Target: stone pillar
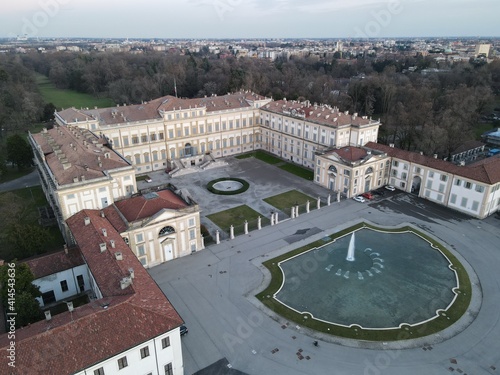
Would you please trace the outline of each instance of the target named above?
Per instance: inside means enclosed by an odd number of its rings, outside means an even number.
[[[247,234],[248,234],[248,222],[249,221],[245,220],[244,225],[244,233]]]
[[[230,238],[231,240],[234,239],[234,227],[232,224],[230,227]]]
[[[319,210],[321,208],[321,204],[320,197],[318,197],[317,200],[317,209]]]
[[[275,215],[274,217],[274,212],[271,212],[271,226],[274,226],[275,222],[274,221]]]
[[[327,205],[330,206],[331,202],[331,194],[328,194],[327,201]]]
[[[201,234],[201,248],[202,250],[205,249],[204,238]]]
[[[294,219],[295,217],[295,208],[293,205],[291,208],[291,218]]]
[[[299,215],[299,205],[296,205],[295,208],[296,216],[298,219]]]
[[[257,220],[257,229],[260,230],[261,230],[261,217],[259,216]]]
[[[309,213],[310,211],[310,202],[311,201],[307,200],[306,205],[306,213]]]
[[[216,244],[220,244],[220,235],[219,230],[216,230]]]
[[[340,202],[340,191],[341,190],[337,191],[337,202]]]
[[[278,224],[279,223],[278,212],[276,212],[275,215],[275,224]]]

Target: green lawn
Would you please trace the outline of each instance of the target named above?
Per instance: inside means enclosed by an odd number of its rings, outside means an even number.
[[[454,255],[441,245],[422,233],[408,227],[404,227],[390,231],[393,232],[410,230],[430,241],[446,255],[457,271],[460,288],[455,302],[448,310],[445,315],[441,315],[437,318],[426,323],[414,326],[404,326],[400,329],[376,330],[362,329],[358,327],[349,328],[313,319],[309,314],[302,315],[280,303],[273,296],[281,287],[283,280],[283,274],[278,263],[316,247],[324,245],[325,240],[318,240],[262,263],[269,269],[272,277],[270,283],[267,288],[256,296],[266,306],[278,314],[287,319],[321,332],[348,338],[373,341],[390,341],[421,337],[434,334],[455,323],[466,311],[470,303],[472,290],[470,280],[462,265]],[[377,228],[365,223],[361,223],[352,227],[328,236],[328,241],[338,238],[362,226]]]
[[[17,167],[13,167],[7,166],[5,175],[0,175],[0,183],[11,181],[17,179],[26,175],[30,173],[35,169],[33,168],[27,168],[19,171]]]
[[[237,156],[235,157],[238,159],[243,159],[251,157],[255,157],[255,158],[265,162],[272,165],[280,163],[283,163],[284,161],[264,151],[259,150],[257,151]]]
[[[65,108],[75,107],[76,108],[92,108],[96,106],[101,108],[114,106],[114,103],[108,98],[96,98],[88,94],[77,92],[73,90],[61,89],[56,88],[54,84],[45,76],[37,73],[36,80],[41,94],[46,103],[53,103],[58,110]]]
[[[476,140],[481,140],[481,135],[486,132],[493,129],[498,128],[500,127],[500,121],[496,121],[498,122],[478,123],[474,128],[474,135]]]
[[[311,210],[317,205],[315,203],[317,199],[309,196],[303,193],[296,190],[292,190],[287,192],[277,195],[263,199],[267,203],[273,206],[282,211],[283,211],[297,205],[304,205],[309,200],[311,204],[310,205]]]
[[[279,167],[279,168],[295,175],[302,178],[312,181],[314,177],[314,172],[311,170],[298,165],[287,163],[285,164],[277,167]]]
[[[251,208],[245,205],[237,207],[206,216],[224,231],[228,233],[232,224],[234,227],[235,236],[244,232],[244,222],[246,219],[249,223],[249,230],[254,230],[257,226],[257,218],[261,215],[261,225],[264,226],[268,225],[269,219],[265,217]]]
[[[7,224],[13,220],[20,220],[25,224],[29,224],[38,225],[38,207],[47,206],[48,203],[40,186],[36,186],[13,191],[0,193],[0,212],[7,213],[11,215],[8,219],[6,217],[0,224],[0,259],[8,260],[12,259],[12,247],[5,235]],[[62,248],[65,242],[57,226],[47,227],[50,234],[50,240],[45,244],[44,249],[47,252]]]

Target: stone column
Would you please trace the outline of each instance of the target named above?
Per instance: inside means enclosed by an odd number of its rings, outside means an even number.
[[[310,202],[311,201],[307,200],[306,205],[306,213],[309,213],[310,211]]]
[[[319,210],[321,208],[321,204],[320,197],[318,197],[317,200],[317,209]]]
[[[261,230],[261,217],[259,216],[257,220],[257,229],[260,230]]]
[[[271,212],[271,226],[274,226],[275,224],[274,220],[275,216],[274,217],[274,212]]]
[[[293,205],[291,208],[291,218],[294,219],[295,217],[295,208]]]
[[[231,240],[234,239],[234,227],[232,224],[230,227],[230,238]]]
[[[202,234],[201,236],[201,248],[202,250],[205,249],[204,238]]]
[[[278,224],[279,223],[278,212],[276,212],[275,215],[275,224]]]
[[[337,202],[340,202],[340,191],[341,190],[337,191]]]
[[[244,225],[244,233],[247,234],[248,234],[248,222],[249,221],[245,220]]]
[[[330,206],[331,202],[331,194],[328,194],[327,201],[327,205]]]
[[[216,244],[220,244],[220,235],[219,230],[216,230]]]
[[[296,205],[295,208],[296,216],[298,219],[299,215],[299,205]]]

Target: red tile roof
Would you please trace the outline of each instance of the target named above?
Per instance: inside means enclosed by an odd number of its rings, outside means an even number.
[[[220,111],[241,108],[247,108],[251,107],[254,101],[263,100],[266,98],[254,93],[242,91],[221,96],[212,96],[204,98],[194,98],[190,99],[182,98],[178,98],[170,95],[155,99],[141,104],[120,106],[96,109],[83,109],[79,110],[74,108],[58,112],[58,115],[67,123],[73,123],[77,121],[88,121],[97,120],[101,126],[120,124],[131,122],[162,119],[161,111],[167,112],[175,110],[184,110],[198,108],[206,108],[206,112]]]
[[[78,247],[70,247],[67,254],[66,254],[64,250],[49,254],[44,255],[25,261],[25,262],[29,267],[36,279],[50,275],[59,272],[63,271],[85,264],[84,260]]]
[[[348,146],[349,147],[344,147],[339,149],[328,152],[328,154],[330,154],[334,153],[346,161],[351,162],[355,162],[360,160],[364,158],[368,155],[366,150],[362,148],[358,147]]]
[[[381,151],[387,153],[389,156],[404,160],[434,169],[466,178],[491,185],[500,182],[500,158],[490,157],[479,162],[463,166],[458,166],[450,162],[423,155],[416,152],[407,151],[374,142],[368,142],[366,147]]]
[[[0,366],[6,374],[59,374],[72,374],[82,370],[180,326],[183,321],[160,289],[109,222],[96,210],[85,210],[76,214],[66,221],[81,250],[83,256],[91,271],[104,298],[74,309],[72,313],[67,312],[55,316],[49,321],[41,321],[16,331],[16,370],[9,373],[7,355],[0,356]],[[122,277],[129,275],[129,268],[134,270],[133,284],[122,290],[119,285]],[[6,334],[0,336],[0,350],[5,353],[10,341]],[[122,252],[123,260],[116,260],[114,255],[116,251]],[[107,242],[107,250],[101,252],[98,244]],[[84,217],[90,217],[90,224],[84,225]],[[111,248],[109,240],[115,240],[115,248]],[[107,237],[102,232],[103,228],[107,230]]]
[[[59,185],[64,185],[74,183],[75,176],[79,181],[83,175],[86,180],[90,180],[105,177],[105,171],[126,167],[131,165],[127,161],[120,156],[114,151],[103,145],[105,140],[97,137],[87,130],[72,126],[68,127],[64,126],[58,126],[46,131],[31,136],[45,157],[46,162]]]
[[[350,125],[359,126],[374,124],[379,124],[379,122],[366,117],[339,111],[338,108],[325,105],[312,105],[308,102],[291,101],[284,100],[274,101],[260,108],[263,110],[280,114],[296,116],[303,118],[307,121],[314,122],[336,128]]]
[[[185,201],[176,194],[170,190],[164,190],[155,192],[130,198],[115,202],[117,208],[129,223],[152,216],[164,209],[171,209],[178,210],[189,206]]]

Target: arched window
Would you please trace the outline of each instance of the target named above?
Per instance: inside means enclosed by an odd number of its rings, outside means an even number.
[[[337,173],[337,170],[335,166],[333,165],[332,165],[328,168],[330,172]]]
[[[164,236],[173,233],[175,233],[175,229],[173,227],[169,226],[166,226],[162,228],[159,233],[159,236]]]
[[[366,170],[365,174],[368,174],[373,173],[373,169],[374,168],[370,167]]]

